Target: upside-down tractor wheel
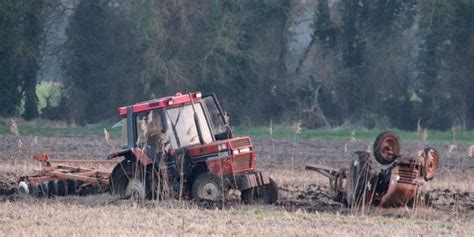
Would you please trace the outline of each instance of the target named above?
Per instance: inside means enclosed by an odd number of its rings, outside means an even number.
[[[211,173],[206,172],[199,175],[194,182],[192,186],[192,198],[197,201],[206,201],[215,202],[223,200],[223,196],[224,192],[221,178],[217,174]]]
[[[347,175],[346,188],[346,199],[348,207],[354,207],[362,205],[365,205],[363,197],[367,197],[367,192],[368,184],[372,176],[371,171],[370,155],[368,152],[360,151],[355,151],[352,156],[351,161]]]
[[[267,184],[261,187],[251,188],[250,189],[242,190],[241,195],[241,199],[242,203],[247,204],[253,204],[262,202],[265,204],[274,204],[278,199],[278,186],[276,182],[271,178],[270,177],[270,182]]]
[[[429,181],[433,179],[438,169],[439,165],[439,154],[436,149],[429,147],[424,150],[423,156],[424,158],[424,165],[422,170],[423,172],[424,180]]]
[[[399,155],[400,151],[400,140],[397,134],[393,132],[387,131],[378,135],[373,145],[373,151],[375,159],[382,165],[387,165],[393,163]]]

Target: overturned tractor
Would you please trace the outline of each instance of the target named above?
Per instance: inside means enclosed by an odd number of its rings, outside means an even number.
[[[373,157],[369,152],[361,151],[357,151],[352,154],[348,168],[344,168],[337,170],[319,166],[306,166],[307,170],[315,171],[329,178],[332,195],[335,200],[346,204],[350,207],[354,207],[364,205],[369,205],[380,206],[385,208],[389,207],[410,206],[414,205],[423,178],[426,181],[431,181],[434,177],[439,166],[439,153],[433,148],[426,148],[420,151],[414,156],[404,155],[400,154],[400,141],[398,135],[393,132],[388,131],[380,134],[376,139],[373,145]],[[374,158],[383,168],[377,172],[374,167]]]
[[[214,94],[203,96],[199,92],[184,94],[179,93],[174,96],[166,97],[119,108],[119,113],[122,119],[123,143],[122,149],[109,155],[108,159],[117,163],[111,172],[106,172],[65,165],[53,165],[46,159],[36,158],[43,162],[43,168],[34,175],[22,177],[19,183],[19,189],[24,192],[32,192],[42,196],[73,194],[77,193],[77,189],[96,184],[106,185],[112,193],[124,198],[147,199],[184,198],[189,197],[198,201],[219,201],[224,199],[224,194],[231,189],[241,190],[241,202],[250,203],[259,201],[269,204],[276,202],[278,197],[278,186],[266,173],[256,170],[256,155],[250,137],[234,137],[227,117]]]

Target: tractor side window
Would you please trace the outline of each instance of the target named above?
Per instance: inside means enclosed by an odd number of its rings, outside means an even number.
[[[143,144],[147,141],[146,136],[147,118],[147,114],[143,115],[141,115],[137,116],[137,144]]]
[[[172,147],[178,148],[176,139],[179,139],[180,145],[182,147],[199,144],[199,138],[196,126],[194,122],[194,114],[193,109],[191,105],[186,105],[175,108],[169,109],[167,111],[169,115],[168,117],[169,123],[171,129],[170,134],[170,138]],[[204,142],[205,143],[209,143],[213,141],[213,139],[202,108],[200,104],[195,104],[195,109],[200,121],[200,126]],[[173,124],[174,125],[175,133],[173,130]]]
[[[123,148],[127,148],[128,144],[128,140],[127,131],[128,133],[127,126],[127,120],[126,118],[122,118],[121,122],[122,126],[121,137],[121,147]]]
[[[204,103],[208,111],[212,124],[214,131],[214,133],[217,137],[221,134],[227,134],[227,127],[223,119],[223,116],[219,110],[213,97],[211,96],[203,98]]]

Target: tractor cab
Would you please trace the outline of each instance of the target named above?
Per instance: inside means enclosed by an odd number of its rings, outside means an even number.
[[[166,167],[167,177],[177,193],[188,192],[195,199],[216,201],[221,195],[219,193],[229,189],[237,189],[242,191],[242,199],[249,203],[256,197],[261,196],[268,203],[276,202],[277,195],[277,187],[273,180],[263,173],[256,171],[256,155],[249,137],[234,137],[226,115],[214,94],[204,96],[199,92],[183,94],[178,93],[174,96],[165,97],[119,108],[119,112],[123,122],[123,150],[111,154],[108,158],[123,156],[126,158],[113,171],[111,177],[111,190],[124,196],[130,195],[130,189],[139,190],[140,197],[149,197],[155,188],[147,187],[146,180],[152,184],[154,177],[147,177],[148,173],[155,174],[163,171],[155,171],[156,167]],[[140,179],[145,180],[145,184],[136,184],[141,180],[134,180],[130,181],[129,177],[134,177],[138,174],[131,174],[138,167],[142,167],[146,170],[137,175]]]
[[[217,141],[232,138],[232,133],[228,123],[228,119],[222,110],[218,101],[214,94],[212,94],[202,97],[200,92],[184,94],[179,93],[174,96],[148,101],[129,106],[119,108],[119,112],[122,117],[122,122],[123,126],[122,133],[123,146],[130,149],[142,146],[147,143],[148,136],[158,133],[161,136],[166,139],[170,149],[174,150],[192,146],[208,144]]]

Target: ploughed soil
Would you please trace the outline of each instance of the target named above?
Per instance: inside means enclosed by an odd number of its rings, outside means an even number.
[[[333,200],[329,191],[327,178],[310,171],[305,171],[305,165],[320,165],[336,169],[347,166],[350,155],[353,151],[359,150],[370,151],[372,146],[372,141],[332,141],[305,139],[307,140],[280,140],[261,139],[253,141],[254,148],[257,152],[257,167],[270,173],[279,185],[280,197],[275,206],[290,211],[302,210],[312,212],[348,213],[354,211],[347,208],[342,204]],[[34,154],[40,152],[48,152],[53,159],[104,159],[109,153],[117,150],[118,138],[107,141],[101,136],[89,135],[74,136],[68,135],[28,136],[0,135],[0,162],[4,163],[0,167],[0,200],[7,200],[14,201],[19,199],[16,188],[16,184],[20,176],[34,174],[34,168],[39,168],[39,163],[31,158]],[[441,156],[440,169],[437,176],[433,181],[425,183],[421,189],[425,207],[441,212],[454,212],[469,216],[474,216],[474,185],[470,183],[474,177],[474,158],[469,150],[471,144],[452,144],[448,143],[422,144],[415,141],[402,142],[402,154],[415,155],[417,151],[424,147],[435,147]],[[82,204],[97,205],[103,202],[112,203],[118,198],[110,195],[102,194],[95,200],[89,197],[85,199]],[[227,206],[241,205],[230,197]],[[65,199],[65,201],[82,202],[80,198]],[[99,167],[105,171],[112,167]],[[367,211],[373,211],[373,207]],[[393,215],[403,215],[398,213]]]

